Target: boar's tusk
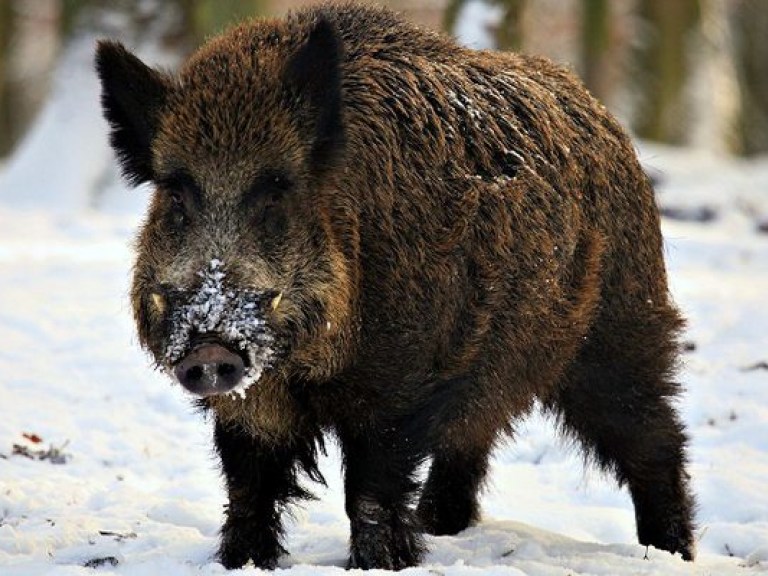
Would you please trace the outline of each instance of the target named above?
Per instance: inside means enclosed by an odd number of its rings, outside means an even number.
[[[155,307],[159,313],[163,314],[166,310],[167,304],[166,300],[164,296],[158,293],[152,293],[151,296],[152,302]]]
[[[284,292],[280,292],[271,302],[271,308],[274,312],[277,309],[281,301]]]

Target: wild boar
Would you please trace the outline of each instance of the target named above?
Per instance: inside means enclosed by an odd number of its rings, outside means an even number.
[[[213,413],[215,442],[228,488],[228,503],[218,557],[225,567],[274,567],[283,550],[281,515],[288,503],[308,496],[298,474],[322,481],[316,462],[326,434],[336,435],[343,453],[351,567],[400,569],[418,563],[424,552],[423,533],[455,534],[479,519],[478,499],[493,448],[537,402],[557,416],[564,433],[578,440],[589,458],[629,488],[635,506],[639,541],[693,559],[692,498],[685,469],[686,434],[672,403],[681,391],[675,377],[682,320],[668,293],[658,214],[652,190],[625,132],[570,72],[542,58],[466,49],[447,37],[420,28],[381,8],[330,4],[294,12],[282,20],[251,20],[207,41],[174,75],[150,68],[116,42],[101,41],[95,57],[112,144],[128,181],[155,187],[148,214],[138,236],[132,300],[140,340],[156,362]],[[431,460],[429,476],[421,487],[414,471]]]

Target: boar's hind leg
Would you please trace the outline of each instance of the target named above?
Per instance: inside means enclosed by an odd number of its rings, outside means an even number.
[[[465,529],[479,519],[478,493],[486,475],[490,450],[489,446],[476,447],[473,451],[454,449],[437,450],[434,454],[433,462],[418,505],[417,514],[422,527],[426,532],[435,535],[453,535]]]
[[[677,351],[675,335],[680,324],[676,312],[670,309],[658,311],[652,319],[634,318],[632,322],[604,324],[591,332],[586,345],[567,375],[564,385],[548,405],[559,414],[564,428],[582,442],[586,451],[601,467],[614,473],[621,485],[628,485],[635,507],[639,543],[682,554],[685,560],[692,560],[694,553],[692,530],[693,498],[688,487],[688,477],[684,467],[686,438],[683,425],[671,403],[680,389],[671,379]]]
[[[414,471],[423,458],[416,452],[414,444],[400,434],[396,427],[383,427],[385,432],[371,431],[339,434],[344,455],[346,503],[346,510],[349,517],[351,534],[349,568],[397,570],[416,565],[422,556],[424,549],[413,511],[409,505],[418,486],[414,478]]]
[[[221,531],[221,541],[218,555],[221,562],[227,569],[240,568],[251,559],[257,567],[271,569],[275,567],[279,556],[286,552],[280,543],[282,532],[281,514],[289,500],[311,497],[298,485],[297,476],[299,465],[313,478],[322,480],[316,468],[316,456],[317,444],[313,441],[299,441],[290,446],[271,445],[255,438],[238,426],[224,426],[217,421],[214,436],[216,447],[220,456],[228,492],[228,504],[225,523]]]

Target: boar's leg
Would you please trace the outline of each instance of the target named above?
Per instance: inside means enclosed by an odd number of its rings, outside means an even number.
[[[564,427],[582,442],[586,451],[604,469],[614,473],[621,485],[628,485],[635,507],[639,542],[682,555],[688,561],[694,557],[693,526],[693,498],[689,490],[685,462],[686,434],[672,403],[680,388],[671,380],[677,351],[675,335],[679,325],[675,311],[661,309],[652,318],[634,318],[633,322],[604,324],[590,334],[587,344],[566,377],[564,385],[548,406],[560,414]]]
[[[361,431],[354,435],[340,432],[345,468],[346,511],[350,520],[351,537],[349,567],[367,569],[401,569],[418,564],[424,550],[422,539],[410,504],[419,485],[414,479],[415,469],[424,458],[415,446],[416,441],[405,437],[394,427],[381,426],[385,433]]]
[[[453,535],[465,529],[479,519],[478,493],[487,472],[490,445],[475,447],[474,451],[460,450],[454,448],[438,450],[434,454],[430,471],[419,501],[417,512],[422,528],[428,533],[435,535]]]
[[[287,551],[279,544],[283,533],[281,515],[289,500],[310,498],[309,493],[299,486],[297,478],[299,465],[312,477],[321,480],[316,464],[317,445],[313,440],[299,441],[289,446],[268,444],[252,436],[239,426],[226,426],[216,422],[214,436],[216,447],[220,456],[228,492],[228,504],[225,523],[221,531],[221,540],[218,556],[222,564],[229,569],[242,567],[250,558],[257,567],[271,569],[275,567],[279,556]]]

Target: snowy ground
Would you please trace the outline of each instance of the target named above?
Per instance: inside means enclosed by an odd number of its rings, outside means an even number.
[[[92,45],[89,41],[68,54],[86,66],[65,76],[78,90],[50,104],[22,149],[0,175],[0,575],[72,575],[93,573],[129,575],[222,574],[224,568],[212,561],[225,496],[210,448],[211,425],[192,409],[182,391],[151,370],[133,335],[127,292],[131,261],[130,238],[146,199],[146,191],[127,192],[115,184],[97,110],[93,75],[86,70]],[[757,232],[759,222],[768,223],[768,161],[742,162],[664,148],[643,146],[640,157],[659,180],[659,203],[673,215],[710,220],[701,222],[667,218],[664,222],[672,290],[691,322],[687,339],[693,344],[681,377],[688,391],[679,406],[691,432],[691,472],[699,503],[699,559],[692,565],[664,553],[635,544],[633,512],[629,496],[594,471],[584,470],[579,456],[556,439],[550,422],[534,414],[521,428],[518,440],[498,450],[483,505],[485,515],[480,525],[454,537],[432,538],[424,566],[404,573],[423,575],[711,575],[768,573],[768,233]],[[297,510],[288,531],[289,555],[280,564],[290,574],[342,574],[348,533],[340,487],[337,452],[332,447],[322,466],[330,487],[316,490],[320,500]],[[93,198],[94,187],[106,192]]]

